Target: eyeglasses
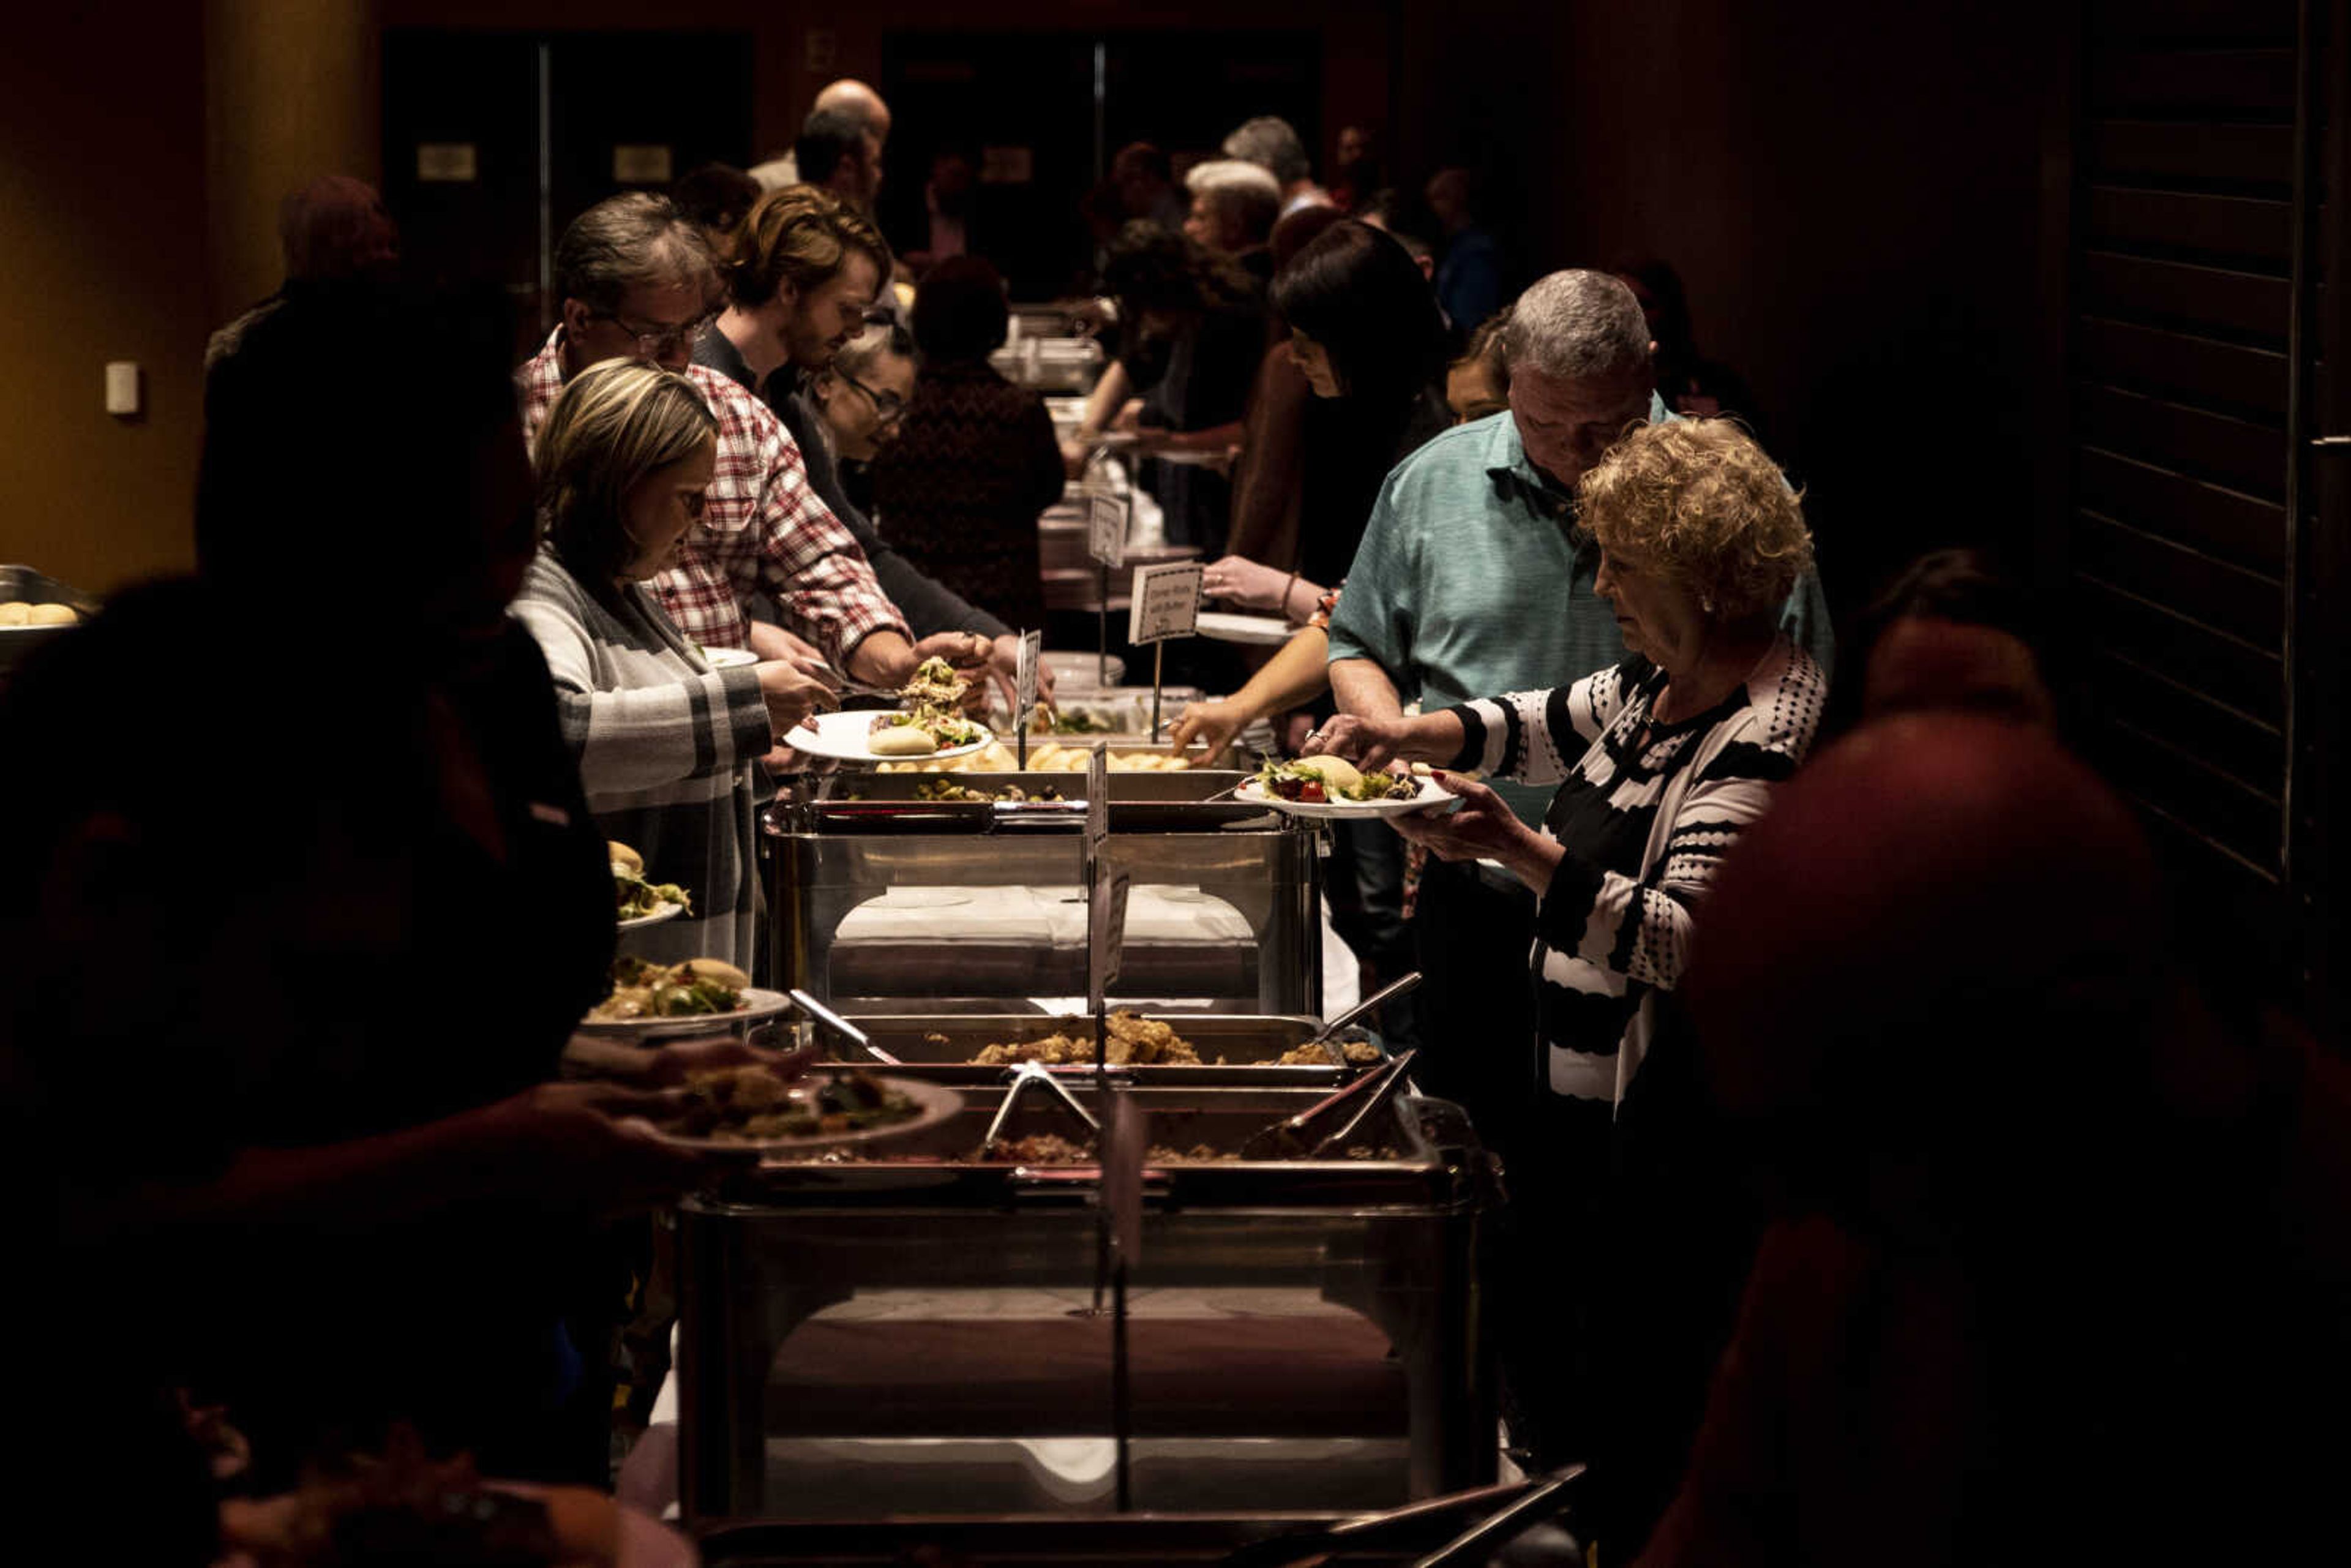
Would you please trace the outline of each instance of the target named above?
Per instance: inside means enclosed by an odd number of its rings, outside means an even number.
[[[905,412],[904,401],[895,392],[872,388],[836,368],[831,373],[836,380],[858,392],[872,405],[878,424],[883,427],[893,425],[902,419]]]
[[[709,311],[686,323],[674,326],[645,326],[631,321],[617,312],[597,310],[589,312],[589,319],[610,320],[632,336],[637,355],[644,359],[656,359],[679,348],[689,348],[701,333],[716,317],[717,311]]]

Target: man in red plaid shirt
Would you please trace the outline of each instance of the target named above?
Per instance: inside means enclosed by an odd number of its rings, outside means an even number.
[[[809,487],[801,454],[778,418],[750,392],[722,374],[689,363],[695,338],[708,319],[716,287],[710,258],[700,235],[663,197],[633,193],[610,199],[583,214],[565,233],[555,257],[562,323],[517,376],[526,437],[532,441],[567,378],[602,359],[627,358],[653,361],[692,379],[718,421],[716,467],[701,522],[686,538],[675,564],[652,585],[683,633],[707,647],[748,647],[761,657],[809,665],[825,659],[867,685],[900,685],[923,656],[937,654],[965,664],[985,659],[986,640],[957,632],[914,643],[902,616],[880,589],[862,549]],[[753,593],[768,593],[814,649],[782,629],[752,620],[743,603]]]

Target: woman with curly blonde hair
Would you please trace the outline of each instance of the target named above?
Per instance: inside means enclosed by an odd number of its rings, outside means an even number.
[[[1392,758],[1560,787],[1540,832],[1521,822],[1487,786],[1450,771],[1439,779],[1464,804],[1455,813],[1396,818],[1399,830],[1443,858],[1498,860],[1540,897],[1535,968],[1544,1080],[1553,1095],[1617,1105],[1638,1071],[1654,1026],[1653,998],[1679,981],[1696,904],[1730,841],[1803,756],[1820,716],[1825,684],[1818,666],[1777,626],[1777,612],[1813,555],[1799,502],[1770,459],[1729,420],[1672,421],[1635,430],[1581,480],[1581,520],[1603,550],[1595,590],[1611,603],[1630,657],[1564,688],[1480,699],[1414,719],[1334,718],[1307,747],[1379,763]]]
[[[1335,718],[1309,747],[1378,763],[1394,757],[1558,788],[1539,831],[1525,824],[1493,789],[1454,770],[1436,775],[1459,810],[1394,819],[1400,831],[1444,859],[1497,862],[1537,894],[1536,936],[1529,959],[1538,1036],[1526,1076],[1542,1102],[1509,1173],[1523,1278],[1501,1292],[1505,1311],[1537,1314],[1531,1333],[1546,1347],[1540,1375],[1513,1375],[1514,1421],[1546,1466],[1576,1457],[1611,1465],[1610,1492],[1635,1541],[1668,1492],[1729,1322],[1708,1317],[1709,1303],[1734,1298],[1743,1250],[1735,1194],[1716,1189],[1691,1060],[1673,1007],[1704,895],[1732,843],[1802,759],[1823,713],[1826,683],[1819,665],[1777,625],[1779,610],[1813,553],[1798,498],[1756,444],[1729,420],[1648,424],[1623,439],[1578,484],[1581,519],[1603,551],[1594,588],[1613,607],[1629,657],[1563,688],[1479,699],[1413,719]],[[1496,1040],[1490,1050],[1525,1052],[1526,1042]],[[1574,1294],[1555,1301],[1562,1276]]]

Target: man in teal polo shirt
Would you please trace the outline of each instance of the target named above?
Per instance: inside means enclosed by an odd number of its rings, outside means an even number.
[[[1564,271],[1539,280],[1512,307],[1502,341],[1510,371],[1510,412],[1452,430],[1424,445],[1384,482],[1330,630],[1331,684],[1343,712],[1388,717],[1414,700],[1429,711],[1472,697],[1563,685],[1625,657],[1614,610],[1593,591],[1599,551],[1573,528],[1573,486],[1632,423],[1674,418],[1655,396],[1650,335],[1635,298],[1621,281],[1593,271]],[[1596,1192],[1561,1189],[1555,1155],[1525,1109],[1541,1099],[1529,967],[1535,896],[1505,872],[1430,860],[1420,884],[1411,934],[1425,982],[1419,991],[1420,1081],[1429,1092],[1463,1103],[1484,1139],[1510,1161],[1514,1197],[1488,1262],[1507,1415],[1515,1441],[1552,1455],[1594,1453],[1581,1319],[1556,1290],[1559,1259],[1590,1249]],[[1784,610],[1782,622],[1826,670],[1834,649],[1820,583],[1807,572]],[[1551,788],[1495,785],[1525,821],[1541,825]]]
[[[1632,423],[1673,418],[1654,393],[1653,346],[1635,297],[1606,274],[1572,269],[1540,279],[1513,305],[1503,340],[1510,371],[1510,412],[1457,428],[1427,443],[1384,482],[1330,630],[1331,684],[1342,712],[1395,717],[1410,700],[1430,711],[1468,698],[1563,685],[1625,656],[1613,609],[1593,591],[1599,549],[1573,528],[1573,487]],[[1423,876],[1414,924],[1417,958],[1427,979],[1420,992],[1424,1068],[1430,1090],[1464,1102],[1484,1135],[1506,1150],[1512,1140],[1511,1113],[1535,1085],[1529,962],[1534,897],[1507,873],[1430,861]],[[1808,573],[1792,596],[1782,623],[1826,670],[1834,645],[1818,580]],[[1495,787],[1525,821],[1540,826],[1552,789],[1503,783]]]

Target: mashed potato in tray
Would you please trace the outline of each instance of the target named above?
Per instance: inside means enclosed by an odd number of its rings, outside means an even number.
[[[1012,772],[1020,770],[1017,754],[1008,744],[997,739],[975,752],[951,758],[881,764],[879,772]],[[1031,746],[1027,770],[1034,772],[1084,772],[1089,766],[1091,747],[1048,743]],[[1107,763],[1112,771],[1183,770],[1192,766],[1190,760],[1160,751],[1109,751]]]

